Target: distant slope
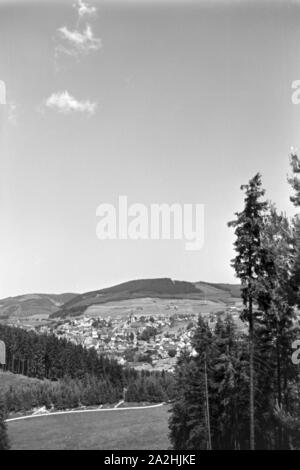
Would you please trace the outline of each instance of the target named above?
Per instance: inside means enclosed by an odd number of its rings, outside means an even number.
[[[69,292],[64,294],[29,294],[6,298],[0,300],[0,321],[12,317],[17,318],[28,317],[36,315],[50,315],[61,308],[60,307],[77,295]]]
[[[145,298],[209,300],[227,302],[231,299],[240,297],[240,286],[232,284],[199,282],[190,282],[173,280],[169,278],[157,278],[155,279],[142,279],[130,281],[107,288],[80,294],[69,293],[59,294],[29,294],[6,298],[0,300],[0,320],[11,319],[19,319],[36,316],[48,316],[52,318],[71,316],[77,316],[83,314],[89,306],[134,299]]]
[[[199,282],[195,283],[182,281],[174,281],[168,278],[163,278],[159,279],[145,279],[129,281],[112,287],[95,291],[84,293],[73,298],[62,306],[61,309],[53,313],[51,317],[55,317],[76,316],[82,314],[86,309],[92,305],[104,304],[110,302],[149,297],[152,298],[186,299],[213,300],[224,300],[240,296],[235,294],[239,291],[236,287],[225,284],[212,284]]]
[[[195,283],[196,287],[199,284],[200,289],[204,290],[204,289],[209,287],[213,289],[217,289],[218,291],[227,292],[229,293],[231,297],[233,297],[237,298],[241,297],[241,286],[238,284],[215,283],[209,283],[200,281],[199,283]]]

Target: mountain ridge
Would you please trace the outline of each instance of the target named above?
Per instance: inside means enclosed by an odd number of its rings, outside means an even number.
[[[238,284],[212,283],[201,281],[194,282],[174,280],[170,278],[151,278],[147,279],[141,279],[131,280],[102,289],[85,292],[81,294],[72,293],[56,294],[28,294],[0,299],[0,320],[12,317],[22,317],[38,315],[47,315],[51,318],[82,315],[89,306],[94,305],[131,299],[136,299],[148,297],[152,298],[179,299],[211,300],[216,301],[240,297],[240,287]]]

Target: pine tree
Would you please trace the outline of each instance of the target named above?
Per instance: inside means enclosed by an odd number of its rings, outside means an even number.
[[[272,277],[272,282],[268,283],[271,300],[268,310],[264,312],[263,321],[270,334],[275,345],[276,354],[277,386],[277,400],[280,406],[282,401],[282,367],[286,364],[290,364],[291,349],[291,345],[297,332],[295,325],[295,311],[289,303],[289,288],[293,266],[293,232],[288,219],[284,214],[277,214],[275,207],[271,206],[269,216],[266,223],[262,242],[267,251],[268,250],[273,261],[274,271]]]
[[[211,363],[213,382],[213,389],[211,395],[212,421],[212,425],[214,437],[213,444],[214,448],[221,449],[239,449],[245,447],[245,442],[247,434],[247,416],[245,412],[247,405],[247,391],[248,377],[245,373],[249,366],[245,344],[237,330],[237,328],[231,316],[227,314],[224,320],[219,317],[214,330],[214,342],[213,357]]]
[[[178,362],[175,373],[177,389],[176,398],[172,406],[169,424],[170,432],[170,439],[174,449],[178,450],[191,449],[207,449],[207,429],[205,411],[204,374],[198,363],[186,353],[183,353]]]
[[[209,422],[210,416],[209,394],[210,392],[210,379],[207,372],[210,370],[210,364],[212,339],[212,335],[208,326],[200,316],[192,343],[195,354],[191,355],[188,351],[183,351],[178,361],[175,372],[176,392],[176,397],[171,412],[172,414],[169,423],[171,441],[175,449],[211,449],[211,435]]]
[[[294,238],[294,261],[290,285],[290,302],[293,304],[297,304],[300,308],[300,216],[298,213],[294,218],[293,222]],[[296,153],[292,153],[290,161],[292,169],[293,175],[287,179],[294,191],[294,195],[290,197],[291,202],[293,203],[295,207],[300,207],[300,159]]]
[[[242,319],[248,323],[249,333],[249,375],[250,427],[250,449],[255,449],[255,423],[254,368],[255,318],[256,316],[255,303],[261,295],[261,281],[264,277],[266,273],[266,254],[261,244],[261,236],[263,231],[265,214],[267,209],[267,203],[260,200],[265,192],[262,188],[260,174],[256,174],[247,185],[242,185],[241,189],[245,191],[244,208],[242,212],[236,213],[236,220],[232,221],[228,225],[235,228],[236,240],[234,244],[237,254],[232,264],[236,272],[237,277],[241,279],[241,288],[244,307]]]

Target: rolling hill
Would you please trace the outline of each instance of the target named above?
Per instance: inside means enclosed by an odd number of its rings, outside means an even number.
[[[83,314],[89,307],[114,302],[120,302],[128,300],[149,298],[172,299],[209,300],[216,302],[228,302],[240,297],[240,286],[232,284],[210,283],[200,281],[195,283],[191,282],[173,280],[169,278],[159,278],[155,279],[142,279],[130,281],[107,288],[80,294],[67,293],[59,295],[51,294],[31,294],[8,298],[0,300],[0,321],[10,318],[40,317],[61,318],[68,316],[77,316]]]
[[[0,320],[4,320],[10,318],[20,318],[38,316],[48,316],[60,309],[60,307],[73,298],[77,294],[67,293],[62,294],[29,294],[6,298],[0,300]]]
[[[153,298],[168,299],[189,299],[196,300],[229,301],[234,298],[240,297],[239,286],[227,284],[213,284],[198,282],[194,283],[190,282],[172,280],[169,278],[163,278],[159,279],[145,279],[129,281],[109,288],[99,290],[85,293],[74,297],[63,305],[60,310],[54,312],[51,316],[52,318],[56,317],[75,316],[82,314],[88,307],[113,302],[118,302],[131,299]]]

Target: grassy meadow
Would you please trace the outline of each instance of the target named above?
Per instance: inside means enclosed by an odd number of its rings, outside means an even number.
[[[121,450],[128,449],[132,450],[143,449],[153,450],[158,449],[166,449],[170,447],[168,436],[168,405],[161,406],[163,407],[135,410],[108,411],[96,412],[67,414],[27,419],[8,423],[8,432],[11,448],[17,450],[34,450],[38,449],[45,450],[57,449],[64,450],[86,450],[90,449]]]

